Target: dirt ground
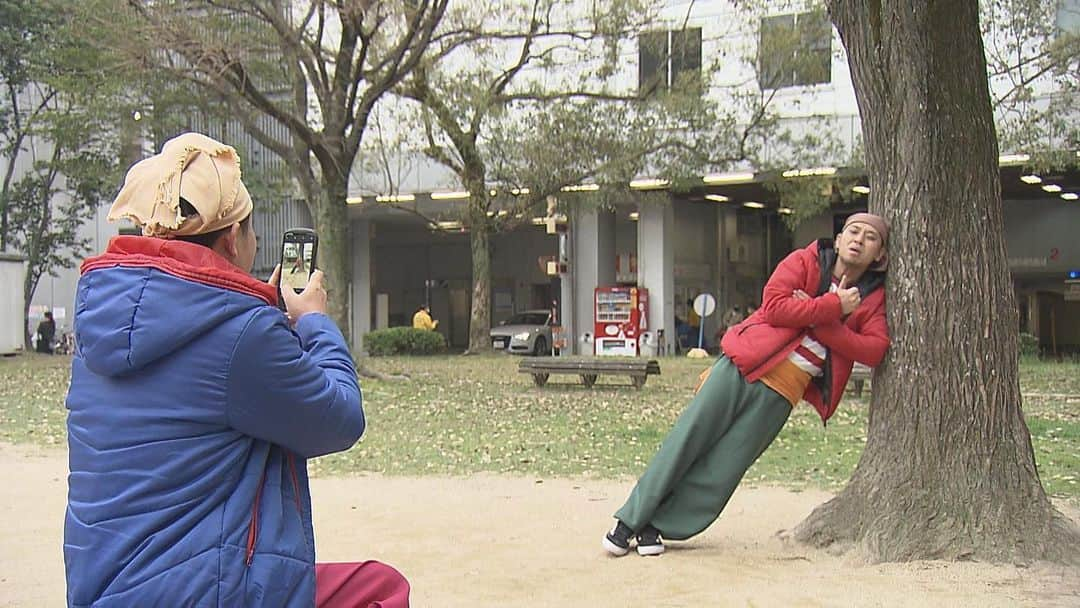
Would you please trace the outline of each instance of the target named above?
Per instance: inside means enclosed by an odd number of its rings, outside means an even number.
[[[367,475],[313,480],[317,543],[320,561],[378,559],[398,567],[411,581],[413,606],[444,608],[461,607],[758,606],[974,606],[985,608],[1012,606],[1080,606],[1080,570],[1045,564],[1024,567],[970,563],[923,562],[866,566],[850,556],[836,556],[788,543],[776,533],[794,526],[829,494],[818,491],[796,493],[773,487],[739,489],[722,518],[703,534],[685,543],[671,543],[665,556],[611,558],[600,548],[600,539],[632,482],[484,476],[464,478],[395,478]],[[61,606],[64,602],[62,526],[66,489],[66,453],[0,444],[0,484],[6,497],[0,505],[0,606]],[[1080,510],[1066,509],[1074,519],[1080,519]]]

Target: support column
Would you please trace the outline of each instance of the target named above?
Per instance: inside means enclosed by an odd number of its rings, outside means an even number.
[[[737,247],[737,209],[733,207],[722,204],[716,208],[717,252],[716,278],[717,294],[717,310],[715,314],[719,316],[724,314],[734,304],[735,286],[735,275],[730,253],[731,248]]]
[[[664,354],[673,354],[675,341],[674,307],[674,208],[671,200],[662,203],[652,202],[639,205],[638,238],[638,285],[649,290],[648,331],[656,335],[662,329],[664,336]]]
[[[372,255],[371,236],[373,225],[368,220],[357,220],[351,224],[352,244],[352,276],[350,297],[351,301],[351,329],[354,351],[364,353],[363,336],[371,330],[371,322],[373,301],[372,296]]]
[[[591,344],[583,346],[581,339],[585,333],[592,335],[594,327],[594,291],[597,286],[614,284],[615,278],[614,266],[615,258],[615,216],[611,211],[601,210],[591,206],[587,208],[575,205],[570,222],[570,273],[563,277],[563,321],[575,355],[593,355]],[[571,296],[566,298],[567,289],[572,290]]]

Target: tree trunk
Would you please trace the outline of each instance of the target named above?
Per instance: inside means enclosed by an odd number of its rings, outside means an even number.
[[[831,0],[828,7],[847,51],[862,120],[872,192],[870,208],[891,220],[887,295],[892,344],[888,358],[876,373],[866,447],[852,479],[838,497],[819,507],[794,530],[796,539],[818,546],[853,542],[872,562],[923,559],[972,559],[996,561],[1077,560],[1080,531],[1050,505],[1039,480],[1019,392],[1017,312],[1006,258],[996,143],[976,1],[907,0],[894,2]]]
[[[349,291],[351,280],[351,242],[346,203],[346,179],[336,180],[324,169],[321,193],[317,194],[311,208],[316,230],[319,236],[318,253],[318,266],[325,274],[325,285],[328,296],[328,313],[341,330],[350,346],[353,345],[349,311]]]
[[[468,353],[474,354],[491,350],[490,326],[491,314],[491,251],[490,247],[491,231],[490,222],[487,216],[487,191],[481,177],[477,186],[470,189],[468,226],[469,230],[472,262],[472,290]]]
[[[9,220],[9,204],[10,188],[12,181],[17,158],[20,150],[23,137],[21,132],[16,138],[12,146],[12,150],[6,159],[7,165],[3,181],[0,187],[0,252],[6,252],[8,244]]]

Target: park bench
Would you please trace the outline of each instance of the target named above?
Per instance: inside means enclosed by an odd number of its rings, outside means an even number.
[[[535,384],[541,387],[545,385],[552,374],[577,374],[586,387],[592,387],[600,375],[629,376],[632,386],[639,389],[645,385],[648,375],[660,375],[659,361],[652,359],[618,358],[599,357],[595,358],[570,357],[524,358],[519,364],[519,372],[532,375]]]
[[[873,373],[873,369],[861,363],[855,362],[853,366],[849,381],[853,384],[854,390],[857,397],[861,398],[865,382],[871,378]]]

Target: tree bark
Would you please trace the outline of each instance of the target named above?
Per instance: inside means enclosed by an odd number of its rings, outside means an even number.
[[[311,209],[316,229],[319,235],[318,264],[325,274],[325,285],[328,297],[328,313],[338,326],[349,344],[353,344],[349,319],[349,278],[351,274],[351,243],[347,210],[345,202],[347,185],[344,178],[334,179],[334,172],[328,172],[324,169],[321,192],[316,193]]]
[[[920,559],[966,559],[1024,562],[1040,559],[1079,562],[1080,530],[1052,507],[1040,483],[1019,392],[1017,311],[1006,258],[996,143],[976,1],[908,0],[897,1],[829,0],[829,11],[846,48],[862,120],[872,192],[869,207],[892,222],[887,300],[892,343],[888,358],[875,374],[866,447],[850,482],[838,496],[821,506],[795,529],[795,539],[818,546],[842,543],[859,547],[872,562]]]
[[[481,169],[479,177],[470,177],[465,180],[470,193],[468,217],[472,266],[472,290],[468,348],[467,353],[474,354],[491,350],[490,328],[491,320],[491,251],[490,247],[491,231],[490,221],[487,216],[488,202],[488,194]]]

